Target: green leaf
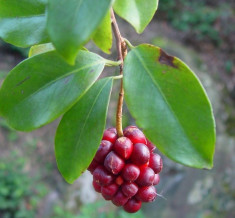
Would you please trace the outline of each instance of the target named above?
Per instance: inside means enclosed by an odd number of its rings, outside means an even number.
[[[45,10],[46,0],[4,0],[0,0],[0,36],[3,40],[16,46],[23,47],[27,47],[33,45],[37,43],[48,42],[48,36],[46,30],[46,21]]]
[[[76,56],[80,48],[88,41],[107,13],[111,4],[112,0],[101,0],[97,1],[89,0],[69,0],[71,1],[63,0],[50,0],[48,6],[48,20],[47,27],[49,35],[55,47],[62,56],[71,64],[73,64]]]
[[[106,53],[110,54],[110,52],[112,45],[112,34],[111,21],[110,12],[108,12],[108,13],[103,20],[101,24],[98,28],[94,36],[93,35],[93,40],[96,45],[103,51]]]
[[[40,54],[51,51],[55,50],[55,49],[52,43],[46,43],[44,44],[40,44],[32,46],[29,51],[28,57],[30,57]],[[87,48],[83,47],[82,46],[81,50],[88,51],[90,51]]]
[[[28,57],[30,57],[40,54],[51,51],[55,50],[55,49],[52,43],[46,43],[44,44],[40,44],[32,46],[29,51]],[[83,47],[82,46],[81,50],[88,51],[90,51],[87,48]]]
[[[143,32],[147,25],[149,24],[153,17],[158,7],[158,0],[150,0],[146,1],[142,0],[116,0],[113,7],[114,7],[115,12],[121,17],[131,24],[135,29],[137,33],[139,33]]]
[[[60,171],[63,176],[68,183],[73,183],[80,175],[80,174],[86,170],[93,158],[99,146],[105,126],[106,120],[107,110],[109,102],[113,78],[105,78],[96,82],[88,91],[63,117],[58,127],[55,139],[55,149],[57,164]]]
[[[104,68],[105,60],[98,55],[85,51],[80,51],[78,55],[74,67],[68,64],[54,51],[41,54],[32,57],[22,62],[11,71],[5,80],[0,90],[0,114],[5,117],[10,126],[18,130],[27,131],[35,129],[52,121],[65,112],[70,109],[72,105],[76,103],[79,98],[98,78]]]
[[[44,43],[46,44],[41,44],[32,46],[29,51],[28,57],[30,57],[40,54],[51,51],[55,50],[54,45],[53,47],[52,43]]]
[[[215,142],[215,125],[211,105],[203,88],[198,79],[190,69],[180,59],[168,55],[160,48],[149,45],[140,45],[129,52],[125,59],[124,68],[124,79],[125,99],[128,107],[131,113],[136,120],[138,126],[142,128],[147,137],[158,147],[160,151],[173,160],[180,163],[191,167],[202,168],[211,168],[213,165],[213,157]]]

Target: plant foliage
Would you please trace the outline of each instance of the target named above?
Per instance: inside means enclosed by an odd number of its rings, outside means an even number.
[[[105,66],[116,67],[123,64],[124,70],[123,79],[124,83],[125,99],[131,114],[147,136],[165,155],[173,160],[185,165],[198,168],[211,168],[213,164],[213,157],[215,142],[215,125],[211,105],[205,91],[197,77],[187,65],[177,58],[167,54],[160,48],[145,44],[135,47],[125,40],[129,47],[129,51],[124,62],[108,60],[96,54],[89,51],[84,47],[89,40],[93,40],[98,47],[108,54],[112,46],[112,39],[111,24],[114,25],[114,20],[110,12],[111,6],[117,14],[131,24],[138,33],[142,33],[153,17],[158,7],[158,0],[143,1],[139,0],[102,0],[98,1],[86,0],[21,0],[0,0],[0,38],[7,42],[20,47],[31,47],[28,58],[12,69],[1,86],[0,93],[0,115],[14,128],[21,131],[31,131],[51,122],[60,116],[63,116],[56,133],[55,142],[55,150],[58,167],[65,180],[71,183],[88,167],[100,143],[105,125],[111,90],[114,77],[99,78]],[[122,46],[126,45],[122,37]]]

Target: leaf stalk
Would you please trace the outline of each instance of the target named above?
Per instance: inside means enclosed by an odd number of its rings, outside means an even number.
[[[112,67],[113,66],[118,66],[123,62],[121,61],[114,61],[106,59],[105,58],[106,62],[105,65],[108,66]]]
[[[123,75],[119,75],[117,76],[113,76],[112,79],[116,80],[124,78],[123,77]]]

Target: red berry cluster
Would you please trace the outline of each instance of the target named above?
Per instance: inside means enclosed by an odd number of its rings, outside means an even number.
[[[124,131],[124,136],[118,138],[118,136],[115,128],[110,128],[105,131],[100,145],[95,156],[88,169],[93,175],[93,185],[95,190],[101,194],[107,200],[112,200],[112,203],[117,206],[123,206],[124,210],[131,213],[137,212],[141,207],[142,202],[150,202],[155,200],[157,193],[154,185],[158,184],[160,180],[159,174],[163,166],[161,157],[157,154],[153,153],[155,146],[149,141],[146,138],[141,130],[134,126],[129,126]]]

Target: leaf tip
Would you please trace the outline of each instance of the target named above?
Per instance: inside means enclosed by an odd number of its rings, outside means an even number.
[[[203,168],[203,170],[210,170],[214,167],[213,160],[208,164],[208,165]]]
[[[76,57],[77,56],[73,57],[69,57],[63,56],[63,58],[69,65],[74,66],[75,65]]]
[[[204,159],[204,163],[198,168],[205,170],[211,170],[213,167],[213,157],[212,155],[209,159],[205,160]]]
[[[206,167],[208,168],[203,168],[203,170],[210,170],[214,167]]]
[[[64,176],[65,181],[69,184],[72,185],[73,184],[75,180],[74,179],[66,178]]]
[[[144,29],[142,27],[142,29],[138,27],[134,27],[137,33],[139,34],[143,33]]]

